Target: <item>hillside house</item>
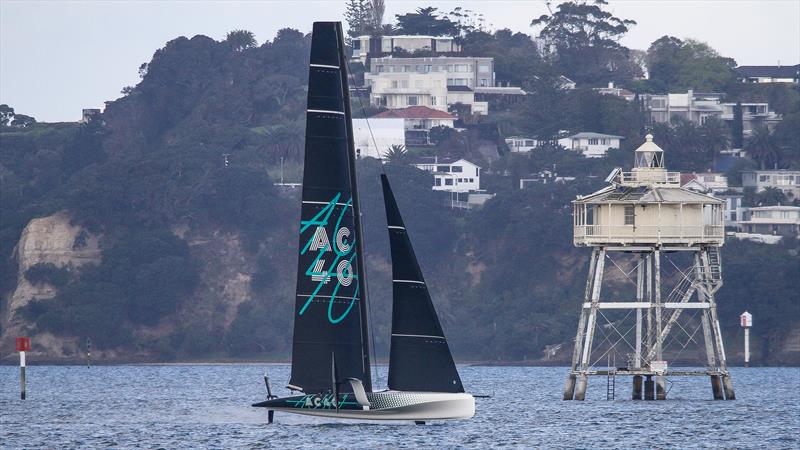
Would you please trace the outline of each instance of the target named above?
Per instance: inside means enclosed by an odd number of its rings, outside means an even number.
[[[392,146],[406,146],[405,125],[405,120],[402,118],[386,117],[374,117],[369,119],[369,124],[366,119],[352,119],[353,135],[356,152],[357,157],[365,157],[382,158]]]
[[[564,184],[571,181],[575,181],[576,177],[560,176],[555,172],[550,170],[544,170],[524,178],[520,178],[519,183],[519,189],[524,189],[537,184]]]
[[[374,78],[384,73],[405,73],[428,74],[445,73],[446,86],[465,86],[470,88],[495,86],[494,59],[490,57],[467,57],[440,56],[436,57],[388,57],[371,59],[370,70],[365,76],[365,80]]]
[[[375,106],[381,106],[391,109],[400,109],[412,106],[423,106],[442,111],[447,111],[447,94],[446,75],[442,73],[421,74],[415,73],[383,73],[365,79],[371,89],[370,103]]]
[[[511,152],[518,153],[527,153],[535,149],[538,145],[538,140],[533,138],[529,138],[520,136],[511,136],[505,139],[505,143],[509,148]]]
[[[708,120],[716,119],[731,123],[734,119],[734,113],[735,103],[722,103],[723,94],[717,93],[696,93],[690,90],[685,93],[656,94],[643,96],[645,110],[648,112],[650,123],[673,123],[677,120],[686,120],[698,125],[704,125]],[[742,103],[744,133],[749,133],[760,124],[772,128],[781,120],[781,116],[770,110],[768,103]]]
[[[742,113],[743,130],[744,134],[750,134],[754,128],[761,126],[767,126],[770,130],[782,120],[781,116],[774,112],[769,110],[769,103],[741,103]],[[719,118],[725,122],[732,123],[734,119],[736,103],[721,103],[722,112]]]
[[[766,206],[764,207],[758,207],[748,208],[745,213],[745,217],[738,222],[740,230],[745,233],[788,236],[796,236],[800,235],[800,207],[792,206]]]
[[[523,100],[528,93],[520,87],[506,86],[480,87],[474,87],[475,97],[475,101],[480,102],[493,103],[497,105],[510,105],[515,104]]]
[[[754,188],[756,192],[761,192],[768,188],[774,188],[779,189],[792,199],[800,197],[800,171],[794,170],[776,169],[778,170],[764,170],[742,171],[742,186],[745,188]]]
[[[452,109],[460,106],[465,107],[467,112],[471,114],[486,115],[488,114],[488,102],[480,102],[475,100],[475,93],[473,89],[466,86],[447,86],[447,100],[448,108]]]
[[[724,216],[726,229],[738,229],[738,221],[743,215],[743,208],[742,203],[744,195],[734,191],[723,192],[715,193],[713,196],[725,202]]]
[[[370,119],[370,124],[374,120],[400,120],[404,131],[405,141],[408,145],[430,145],[429,134],[431,128],[442,126],[452,128],[454,127],[455,116],[447,112],[434,109],[424,106],[413,106],[401,109],[395,109],[381,112]]]
[[[569,150],[573,150],[588,158],[604,157],[609,149],[614,148],[620,148],[621,140],[625,138],[622,136],[590,132],[581,132],[576,134],[559,139],[558,144]]]
[[[592,90],[602,95],[609,95],[619,97],[624,99],[628,101],[633,101],[635,97],[635,93],[623,88],[615,87],[614,82],[609,82],[607,87],[596,88],[592,88]]]
[[[79,123],[88,123],[96,118],[101,117],[102,111],[99,109],[91,108],[86,109],[82,109],[82,117]]]
[[[796,84],[800,83],[800,64],[790,66],[740,66],[735,69],[740,79],[744,83],[791,83]]]
[[[379,36],[364,35],[353,39],[352,44],[353,51],[352,60],[366,64],[368,58],[377,58],[394,53],[399,50],[409,52],[422,51],[440,54],[454,54],[461,51],[461,45],[450,36],[413,35]]]
[[[462,159],[455,160],[451,159],[434,157],[432,161],[413,164],[417,168],[430,172],[434,175],[434,184],[432,190],[441,191],[464,193],[480,191],[480,177],[481,167],[469,161]]]
[[[681,184],[684,188],[693,190],[697,192],[716,194],[717,193],[728,191],[729,188],[727,176],[721,173],[707,172],[703,173],[681,173]]]

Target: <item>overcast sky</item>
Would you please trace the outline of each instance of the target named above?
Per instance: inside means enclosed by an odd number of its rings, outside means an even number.
[[[314,20],[342,20],[345,1],[243,1],[233,2],[199,1],[23,1],[0,0],[0,103],[8,103],[19,113],[31,115],[42,121],[74,121],[79,119],[81,108],[102,107],[104,101],[118,98],[121,88],[138,82],[137,66],[150,60],[153,52],[175,37],[203,34],[219,40],[231,29],[247,29],[255,33],[259,43],[271,39],[279,28],[292,27],[308,33]],[[646,49],[652,41],[665,34],[683,38],[690,37],[706,41],[723,55],[733,57],[740,65],[797,64],[800,60],[800,0],[610,0],[609,9],[619,17],[636,20],[638,24],[622,41],[629,48]],[[531,33],[530,20],[548,12],[545,1],[446,1],[386,0],[386,19],[422,6],[433,6],[448,12],[457,6],[483,13],[494,29],[504,28]]]

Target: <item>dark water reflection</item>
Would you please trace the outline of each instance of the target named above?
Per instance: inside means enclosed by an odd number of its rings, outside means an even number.
[[[605,402],[606,379],[592,378],[586,402],[565,402],[560,399],[566,368],[507,367],[460,367],[464,383],[472,393],[495,395],[478,401],[476,418],[465,421],[432,423],[422,427],[407,423],[354,422],[276,414],[276,425],[266,426],[266,411],[248,405],[265,397],[262,375],[266,367],[279,394],[286,393],[278,387],[289,378],[287,365],[188,365],[184,366],[28,367],[28,401],[18,400],[18,367],[0,366],[0,446],[7,448],[242,448],[286,448],[309,447],[374,448],[456,447],[565,448],[672,448],[703,447],[745,448],[800,448],[800,368],[765,368],[733,369],[733,376],[738,400],[730,402],[713,401],[707,378],[672,379],[666,402],[633,402],[624,397],[630,390],[629,379],[617,378],[617,401]],[[385,378],[386,367],[379,367],[379,374]]]

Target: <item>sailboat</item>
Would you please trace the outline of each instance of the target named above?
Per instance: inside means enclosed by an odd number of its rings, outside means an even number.
[[[349,94],[342,28],[340,22],[314,22],[312,35],[298,265],[294,319],[291,377],[287,387],[298,394],[282,398],[273,397],[267,382],[268,399],[252,406],[268,408],[270,423],[275,411],[336,418],[388,420],[412,420],[419,423],[429,420],[471,418],[475,411],[474,397],[465,392],[387,177],[381,176],[391,250],[393,285],[392,328],[387,389],[376,391],[372,387],[366,281],[352,130]]]

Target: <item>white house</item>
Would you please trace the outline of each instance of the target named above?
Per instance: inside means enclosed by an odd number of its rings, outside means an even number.
[[[798,198],[800,195],[800,171],[779,169],[780,170],[766,170],[742,171],[742,186],[746,188],[750,187],[755,188],[756,192],[760,192],[768,188],[774,188],[782,190],[788,196],[792,198]]]
[[[592,90],[602,95],[608,95],[620,97],[628,101],[633,101],[635,97],[635,93],[623,88],[615,87],[614,82],[609,82],[607,87],[597,88],[592,88]]]
[[[357,156],[362,157],[371,157],[375,158],[384,157],[387,152],[393,145],[406,146],[405,131],[405,120],[401,118],[380,118],[374,117],[369,119],[369,124],[366,119],[353,119],[353,136]]]
[[[435,53],[457,53],[461,51],[461,45],[450,36],[408,35],[382,36],[377,37],[368,35],[364,35],[353,39],[352,44],[353,49],[352,58],[366,64],[368,56],[374,58],[395,52],[397,49],[409,52],[420,51],[429,51]]]
[[[622,136],[598,133],[590,132],[581,132],[558,140],[558,144],[569,150],[577,151],[587,158],[604,157],[609,149],[614,148],[620,148],[621,140],[625,138]]]
[[[520,178],[519,183],[519,189],[524,189],[537,184],[564,184],[575,180],[575,177],[563,176],[559,176],[556,172],[549,170],[543,170],[526,178]]]
[[[714,194],[714,197],[718,198],[721,200],[725,201],[725,211],[724,209],[725,225],[726,228],[738,228],[738,220],[743,217],[744,210],[742,206],[743,194],[732,191],[727,191]]]
[[[412,72],[408,73],[383,73],[373,76],[366,75],[366,81],[371,90],[370,101],[372,105],[385,107],[391,109],[405,108],[409,106],[425,106],[442,111],[447,111],[447,97],[448,93],[445,73],[436,73],[420,74]]]
[[[505,139],[505,141],[511,152],[518,153],[527,153],[535,149],[540,146],[548,144],[554,144],[555,140],[542,140],[535,138],[520,136],[511,136]]]
[[[449,113],[423,106],[413,106],[402,109],[396,109],[384,111],[374,116],[370,120],[370,124],[373,119],[388,120],[386,119],[398,120],[402,120],[405,137],[405,142],[409,145],[426,145],[430,143],[429,138],[430,129],[436,127],[454,127],[455,116]]]
[[[697,93],[689,90],[685,93],[655,94],[642,96],[651,123],[671,123],[677,119],[687,120],[698,125],[702,125],[710,119],[717,119],[729,122],[734,121],[734,113],[735,103],[723,103],[721,100],[724,94],[714,93]],[[757,126],[762,124],[771,128],[781,121],[782,117],[769,109],[768,103],[742,103],[743,121],[743,130],[748,133]]]
[[[800,64],[790,66],[740,66],[735,69],[738,74],[741,81],[745,83],[792,83],[796,84],[800,83]]]
[[[464,159],[455,160],[434,158],[432,162],[427,162],[414,164],[415,167],[433,173],[434,177],[434,181],[433,190],[461,193],[466,193],[480,190],[480,175],[481,167],[471,162]]]
[[[729,188],[727,176],[721,173],[709,172],[702,173],[681,173],[681,181],[682,187],[693,190],[698,192],[714,194],[727,191]]]
[[[468,105],[471,113],[484,115],[488,113],[488,102],[484,101],[480,102],[475,100],[475,92],[471,87],[464,85],[450,85],[447,72],[410,72],[383,72],[365,75],[365,82],[371,88],[370,103],[374,106],[381,106],[391,109],[405,108],[411,106],[424,106],[442,111],[448,111],[449,107],[458,104]]]
[[[739,228],[742,232],[747,233],[790,236],[798,236],[800,233],[800,207],[792,206],[767,206],[749,208],[743,219],[738,221]]]
[[[385,73],[409,73],[426,74],[445,73],[446,86],[465,86],[470,88],[495,86],[494,62],[493,57],[443,56],[435,57],[395,57],[373,58],[370,63],[370,70],[365,76],[365,80],[370,79]]]
[[[742,119],[743,131],[746,135],[752,133],[753,129],[759,126],[767,126],[770,130],[781,121],[782,117],[773,111],[769,111],[769,103],[761,102],[763,103],[740,103],[742,110]],[[722,112],[719,118],[724,121],[732,123],[735,117],[735,111],[736,103],[721,103]]]
[[[505,141],[511,152],[520,153],[526,153],[531,151],[538,146],[538,142],[536,139],[519,136],[511,136],[505,139]]]

